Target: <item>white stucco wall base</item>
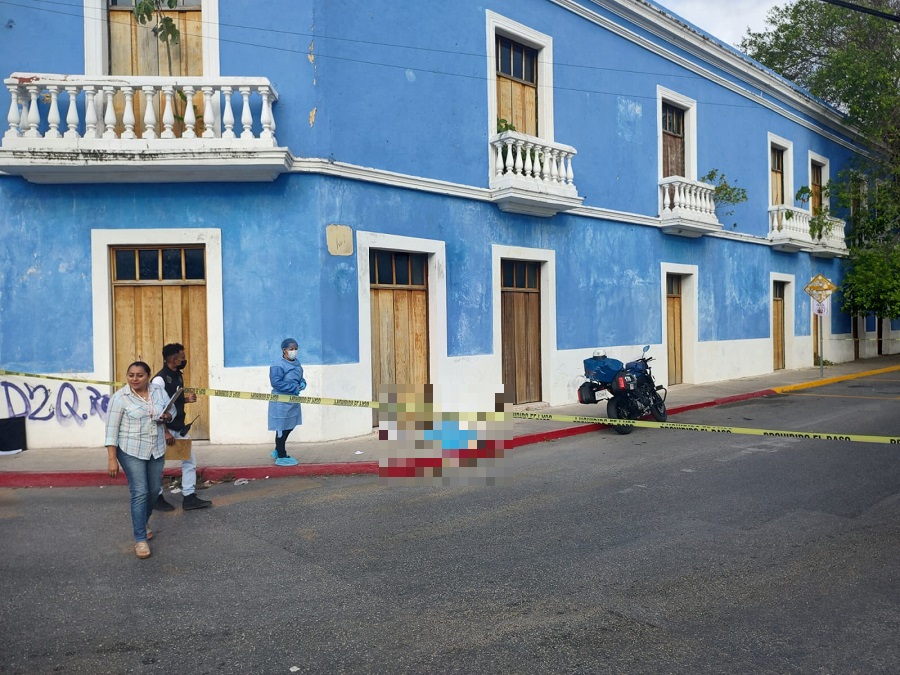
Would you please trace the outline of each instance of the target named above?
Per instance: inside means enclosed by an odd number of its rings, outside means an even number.
[[[100,373],[61,373],[58,380],[4,376],[3,404],[16,414],[30,416],[26,423],[28,449],[94,447],[101,453],[106,425],[102,397],[114,391],[110,387],[79,383],[74,380],[100,380]],[[438,358],[440,375],[438,391],[442,409],[453,411],[493,411],[496,394],[502,391],[500,355],[489,355]],[[690,348],[695,365],[692,383],[701,384],[772,373],[772,340],[762,339],[696,343]],[[273,442],[273,434],[267,428],[267,402],[213,396],[210,401],[211,443],[261,445]],[[313,443],[372,434],[370,408],[305,404],[303,410],[304,424],[291,434],[290,444]],[[304,366],[309,387],[304,393],[312,397],[335,398],[372,401],[370,364],[368,359],[358,363],[327,366]],[[591,356],[593,349],[555,350],[545,362],[551,366],[544,374],[544,403],[554,406],[577,403],[577,388],[583,381],[583,360]],[[210,374],[210,388],[234,391],[268,393],[268,366],[244,368],[212,368]],[[825,334],[825,360],[837,363],[853,360],[854,343],[850,334]],[[813,367],[811,336],[797,336],[787,344],[786,363],[789,369]],[[653,344],[648,353],[655,359],[651,365],[658,384],[666,384],[668,368],[665,345]],[[607,354],[624,362],[640,357],[643,345],[607,346]],[[878,352],[875,331],[860,333],[860,358],[874,358]],[[886,324],[883,334],[883,354],[900,353],[900,330],[891,331]]]

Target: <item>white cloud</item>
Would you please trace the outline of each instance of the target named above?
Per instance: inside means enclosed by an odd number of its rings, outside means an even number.
[[[759,31],[765,28],[765,18],[769,9],[777,5],[791,4],[786,0],[656,0],[663,6],[707,32],[729,44],[734,45],[746,34],[748,27],[752,30]]]

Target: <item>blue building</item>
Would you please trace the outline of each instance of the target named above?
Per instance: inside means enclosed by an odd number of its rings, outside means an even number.
[[[371,400],[382,383],[430,381],[441,385],[447,407],[489,410],[504,385],[518,403],[574,401],[583,359],[599,346],[625,360],[650,343],[660,378],[672,385],[721,380],[813,365],[820,332],[829,361],[854,359],[854,335],[890,338],[890,325],[854,325],[835,303],[827,317],[816,317],[803,287],[818,274],[840,283],[845,223],[830,215],[825,229],[810,228],[813,206],[828,205],[826,185],[860,149],[839,113],[658,5],[645,0],[494,0],[433,5],[405,0],[280,2],[261,6],[236,0],[183,0],[167,14],[181,34],[170,50],[134,19],[130,0],[87,0],[60,7],[8,5],[0,52],[9,106],[0,155],[0,369],[61,377],[1,376],[0,417],[26,415],[30,446],[101,445],[106,387],[82,381],[122,380],[128,363],[140,357],[159,368],[163,343],[186,344],[188,385],[268,393],[267,370],[285,336],[298,339],[311,395]],[[221,443],[267,442],[265,403],[203,396],[194,436]],[[307,406],[298,441],[345,437],[370,432],[373,414],[367,409]],[[710,171],[747,190],[747,200],[732,206],[716,202]],[[799,187],[809,186],[814,204],[794,199]]]

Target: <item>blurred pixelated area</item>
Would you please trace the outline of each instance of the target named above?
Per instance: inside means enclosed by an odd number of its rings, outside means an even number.
[[[395,384],[383,386],[378,393],[379,413],[379,438],[388,444],[387,458],[380,461],[379,478],[395,483],[416,485],[467,486],[497,485],[509,478],[503,467],[504,451],[513,437],[511,403],[504,393],[496,394],[494,412],[455,412],[443,410],[439,388],[431,384]]]

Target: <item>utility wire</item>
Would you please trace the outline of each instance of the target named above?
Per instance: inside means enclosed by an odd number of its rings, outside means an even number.
[[[841,0],[819,0],[822,2],[871,15],[896,22],[900,22],[900,16],[883,12],[875,9]]]
[[[320,58],[418,72],[427,74],[487,81],[487,76],[425,68],[406,64],[397,64],[340,56],[323,52],[262,44],[220,37],[218,42],[288,53],[299,54],[315,59]],[[475,57],[483,59],[487,58],[487,53],[471,53],[395,44],[374,42],[271,29],[219,23],[220,26],[244,30],[249,29],[292,36],[341,41],[373,46],[380,46]],[[553,66],[612,72],[634,75],[643,75],[669,78],[702,79],[699,75],[693,74],[665,73],[563,63],[556,61]],[[631,99],[657,100],[657,96],[575,87],[566,87],[556,83],[552,89],[578,93],[625,97]],[[9,0],[0,0],[0,5],[6,5],[77,18],[83,20],[83,14],[63,11],[23,4]],[[705,105],[733,108],[753,109],[753,105],[707,101],[697,101]],[[80,5],[50,0],[31,0],[36,2],[76,9]],[[202,35],[183,33],[187,37],[202,37]],[[151,26],[139,25],[142,30],[151,30]],[[538,89],[547,86],[538,83]]]

